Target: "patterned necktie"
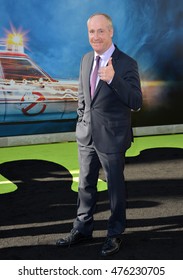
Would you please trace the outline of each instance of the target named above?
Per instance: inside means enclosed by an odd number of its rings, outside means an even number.
[[[96,64],[93,72],[91,78],[91,85],[90,83],[91,89],[91,96],[93,99],[95,90],[97,78],[98,76],[99,64],[100,60],[100,56],[96,56]]]

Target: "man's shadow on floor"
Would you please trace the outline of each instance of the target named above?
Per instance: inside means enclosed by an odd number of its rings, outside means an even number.
[[[76,209],[77,193],[71,190],[72,180],[72,176],[66,168],[55,163],[42,160],[20,160],[0,164],[0,173],[9,180],[16,184],[18,188],[15,192],[0,195],[0,209],[1,215],[0,220],[1,230],[0,234],[1,242],[13,237],[55,234],[69,232],[72,227],[72,222],[76,214]],[[178,259],[183,257],[179,249],[183,244],[182,237],[183,215],[160,217],[153,219],[148,217],[141,219],[130,219],[127,226],[130,228],[136,227],[138,229],[125,236],[126,242],[125,248],[116,255],[111,258],[116,259],[155,259],[172,259],[172,256]],[[19,258],[19,252],[22,259],[94,259],[98,258],[96,251],[103,240],[99,235],[92,244],[79,247],[79,257],[78,250],[70,249],[61,251],[53,245],[29,246],[29,254],[24,246],[15,247],[0,249],[0,259]],[[128,209],[134,208],[139,208],[158,207],[159,203],[158,200],[144,199],[144,192],[147,197],[154,193],[162,195],[162,187],[168,184],[167,193],[163,194],[165,198],[170,197],[183,196],[183,189],[182,180],[162,180],[161,183],[141,180],[137,182],[127,182],[128,196]],[[143,151],[138,157],[132,158],[127,158],[127,165],[132,165],[141,163],[146,164],[153,161],[157,163],[157,171],[158,169],[158,162],[162,160],[162,155],[167,160],[174,159],[182,161],[183,157],[183,149],[167,149],[155,149]],[[95,230],[100,231],[106,231],[107,223],[106,211],[109,215],[109,209],[107,191],[99,192],[98,205],[96,211],[101,217],[95,222]],[[162,233],[151,230],[149,232],[141,230],[142,226],[152,226],[164,225],[165,229]],[[157,251],[157,248],[161,248],[163,243],[168,252]],[[102,171],[100,178],[104,179]],[[35,224],[33,227],[27,225]],[[138,194],[143,194],[141,198]],[[20,227],[20,225],[25,225],[25,227]],[[176,231],[171,232],[171,228]]]

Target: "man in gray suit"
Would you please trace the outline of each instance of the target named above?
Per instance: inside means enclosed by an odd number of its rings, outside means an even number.
[[[113,34],[113,26],[111,18],[105,14],[99,13],[91,16],[87,22],[89,38],[93,51],[86,54],[82,59],[80,71],[78,98],[78,120],[76,130],[76,136],[78,144],[79,153],[80,173],[77,208],[77,216],[73,224],[73,228],[68,236],[57,241],[57,246],[69,246],[78,243],[90,240],[92,238],[93,226],[93,215],[95,210],[97,190],[96,186],[98,179],[100,166],[102,166],[107,182],[111,214],[108,221],[107,236],[101,250],[101,256],[107,256],[113,254],[119,251],[122,239],[122,234],[125,230],[126,218],[124,170],[125,152],[130,146],[133,139],[131,124],[131,111],[140,109],[142,105],[142,96],[137,64],[136,61],[121,51],[114,45],[112,40]],[[97,75],[95,78],[95,86],[91,82],[98,66]],[[96,88],[91,94],[92,87]]]

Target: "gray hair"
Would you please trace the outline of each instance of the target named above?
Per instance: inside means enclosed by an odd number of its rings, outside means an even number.
[[[98,16],[99,15],[104,16],[107,20],[109,24],[109,28],[113,28],[113,25],[112,20],[110,16],[104,13],[95,13],[93,14],[89,17],[87,21],[87,26],[91,18],[95,17],[93,16]]]

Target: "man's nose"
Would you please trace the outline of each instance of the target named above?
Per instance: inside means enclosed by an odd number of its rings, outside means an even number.
[[[96,41],[99,37],[99,36],[97,32],[96,31],[93,35],[93,37]]]

